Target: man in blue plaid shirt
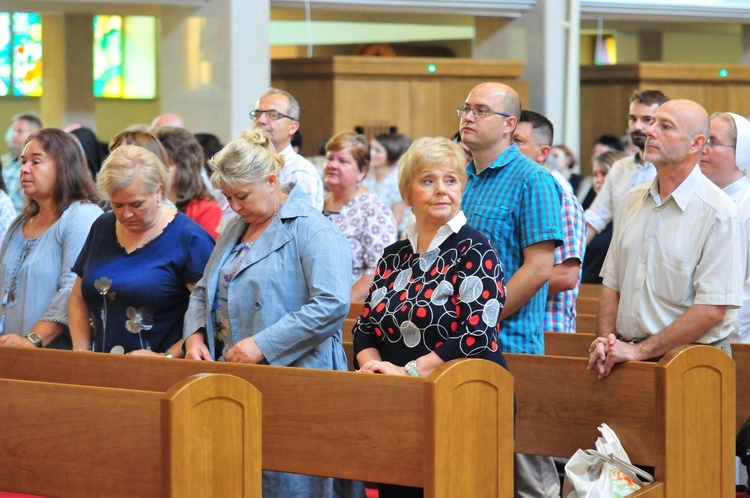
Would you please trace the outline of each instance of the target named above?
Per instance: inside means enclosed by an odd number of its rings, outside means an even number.
[[[561,188],[550,174],[522,154],[512,140],[512,135],[521,114],[521,100],[513,89],[501,83],[483,83],[473,88],[459,112],[461,139],[472,152],[473,160],[467,167],[469,179],[462,198],[462,206],[469,224],[484,233],[491,241],[503,266],[506,278],[506,302],[500,317],[500,335],[504,352],[534,354],[544,354],[543,322],[548,285],[554,264],[554,248],[562,244],[561,209]],[[535,497],[552,498],[559,495],[559,480],[551,458],[516,454],[515,477],[516,497]]]

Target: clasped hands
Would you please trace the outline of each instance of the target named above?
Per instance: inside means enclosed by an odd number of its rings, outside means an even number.
[[[618,339],[615,334],[609,334],[605,337],[597,337],[592,343],[589,350],[589,358],[588,369],[594,371],[600,380],[607,377],[616,363],[633,360],[637,360],[641,359],[638,345],[625,342]]]

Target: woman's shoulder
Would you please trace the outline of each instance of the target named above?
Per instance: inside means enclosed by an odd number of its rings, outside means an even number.
[[[213,244],[213,239],[207,231],[196,222],[184,213],[178,211],[173,220],[169,223],[168,227],[172,227],[168,231],[175,237],[184,237],[204,239],[211,241]]]
[[[70,205],[62,214],[56,225],[61,233],[82,233],[84,237],[88,235],[89,231],[94,224],[103,213],[102,209],[96,204],[83,201],[77,201]]]
[[[477,244],[486,245],[492,247],[492,245],[488,237],[478,230],[473,227],[467,223],[463,225],[457,233],[458,237],[462,240],[468,239]]]

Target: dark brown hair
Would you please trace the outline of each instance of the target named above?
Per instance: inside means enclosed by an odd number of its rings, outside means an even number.
[[[98,203],[99,199],[81,147],[75,138],[62,130],[54,128],[44,128],[31,134],[25,143],[28,144],[33,141],[37,141],[43,150],[55,162],[56,177],[53,195],[57,208],[57,214],[61,215],[71,204],[78,201]],[[33,198],[28,200],[23,210],[23,214],[30,217],[39,213],[40,209],[39,205]]]

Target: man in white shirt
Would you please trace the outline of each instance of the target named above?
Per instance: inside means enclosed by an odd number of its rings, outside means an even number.
[[[250,114],[255,126],[262,127],[268,134],[277,151],[285,158],[285,164],[280,173],[279,177],[282,184],[295,183],[309,196],[311,205],[316,209],[322,212],[324,200],[323,186],[322,179],[316,168],[306,159],[294,151],[291,142],[293,136],[299,127],[300,108],[296,99],[288,92],[275,88],[269,88],[256,103],[254,109]]]
[[[709,138],[703,151],[700,164],[702,173],[734,200],[738,207],[740,218],[744,225],[747,237],[750,237],[750,176],[750,121],[742,116],[732,113],[716,113],[711,116]],[[743,303],[738,313],[729,338],[731,342],[739,342],[750,343],[750,272],[746,271],[743,292]],[[750,251],[748,251],[748,270],[750,270]]]
[[[589,367],[601,378],[607,377],[615,363],[631,360],[645,360],[661,356],[678,346],[693,343],[709,344],[730,353],[728,337],[738,308],[741,304],[746,262],[746,238],[735,203],[703,174],[698,164],[709,133],[709,118],[704,108],[690,100],[672,100],[660,106],[647,130],[644,158],[656,166],[657,177],[650,183],[639,185],[628,193],[615,221],[613,238],[603,268],[603,283],[597,318],[597,337],[591,345]]]
[[[627,193],[635,186],[653,179],[656,173],[653,165],[643,159],[642,153],[646,139],[645,131],[650,124],[654,113],[668,99],[660,90],[647,90],[641,91],[635,90],[630,98],[628,133],[633,143],[642,151],[614,163],[605,180],[604,184],[594,200],[590,208],[585,211],[585,216],[587,224],[587,245],[599,233],[605,229],[615,216]]]

